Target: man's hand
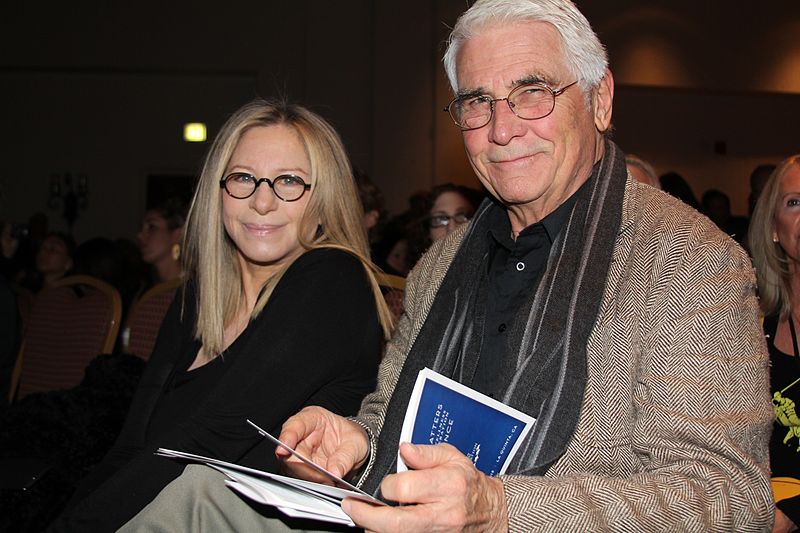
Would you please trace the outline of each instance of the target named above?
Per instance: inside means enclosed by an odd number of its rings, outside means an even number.
[[[320,407],[310,405],[291,417],[283,424],[279,439],[302,455],[334,474],[342,478],[351,471],[361,466],[367,458],[369,450],[369,441],[364,429],[357,424]],[[281,447],[276,447],[276,457],[284,462],[285,466],[294,476],[322,483],[331,484],[331,480],[303,463]]]
[[[379,507],[347,498],[341,507],[349,514],[356,524],[368,531],[391,532],[424,531],[428,532],[449,531],[503,532],[509,530],[503,484],[499,479],[487,476],[476,469],[469,459],[449,444],[439,444],[434,446],[403,443],[400,447],[400,452],[410,471],[387,476],[380,486],[384,497],[406,505],[395,507]]]

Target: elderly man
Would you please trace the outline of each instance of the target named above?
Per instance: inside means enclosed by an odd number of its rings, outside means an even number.
[[[603,48],[582,14],[567,0],[479,0],[456,22],[445,57],[445,67],[457,96],[447,108],[462,135],[473,169],[496,201],[485,201],[469,226],[436,243],[409,277],[403,316],[380,369],[377,390],[364,401],[359,416],[350,421],[313,406],[286,421],[280,437],[338,475],[353,475],[364,489],[405,505],[380,507],[346,499],[343,507],[356,523],[369,531],[758,531],[770,528],[773,513],[768,475],[767,442],[771,420],[765,345],[760,329],[752,268],[742,250],[693,209],[627,177],[623,153],[605,137],[611,123],[614,84]],[[427,366],[536,417],[536,424],[504,475],[488,478],[454,447],[398,444],[402,420],[418,371]],[[191,470],[129,526],[138,527],[287,530],[287,526],[251,511],[204,468]],[[411,471],[395,473],[398,450]],[[175,501],[195,498],[189,510]],[[291,467],[293,459],[278,451]]]

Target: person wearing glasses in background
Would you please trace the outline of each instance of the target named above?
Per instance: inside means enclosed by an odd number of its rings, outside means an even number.
[[[287,417],[306,406],[317,405],[342,415],[355,414],[363,397],[374,389],[383,340],[391,333],[392,322],[375,277],[362,224],[362,212],[347,156],[337,133],[321,117],[298,105],[257,100],[239,109],[222,128],[207,157],[188,216],[183,249],[187,280],[166,316],[156,346],[134,398],[127,420],[113,449],[78,488],[74,505],[50,528],[55,531],[115,531],[155,497],[164,486],[180,475],[185,465],[153,454],[160,446],[276,471],[277,463],[273,448],[246,422],[247,418],[276,435]]]
[[[443,184],[433,188],[430,195],[431,208],[427,222],[429,233],[430,243],[450,234],[463,224],[467,223],[473,216],[482,198],[479,192],[464,186],[451,184]]]
[[[471,219],[484,197],[480,192],[469,187],[449,183],[445,183],[432,188],[426,199],[427,206],[424,218],[412,220],[408,228],[409,240],[409,263],[412,267],[432,243],[448,235],[456,230]]]
[[[337,475],[350,476],[364,490],[403,505],[379,507],[346,498],[342,507],[357,525],[369,531],[553,531],[767,531],[772,524],[773,506],[769,480],[768,443],[771,423],[767,353],[760,325],[753,269],[743,249],[692,208],[628,176],[623,152],[605,135],[610,130],[614,84],[605,51],[583,14],[569,0],[478,0],[457,21],[450,38],[444,64],[456,97],[447,107],[462,136],[471,165],[494,200],[483,203],[469,223],[433,244],[407,278],[406,307],[380,367],[377,390],[366,398],[355,419],[342,418],[319,407],[307,407],[284,423],[279,439]],[[399,442],[405,411],[419,371],[426,366],[537,418],[504,475],[491,478],[475,468],[471,459],[449,444],[415,445]],[[288,531],[287,523],[260,515],[225,487],[220,473],[196,465],[174,482],[129,526],[149,531]],[[281,448],[275,451],[289,469],[299,464]],[[397,473],[398,452],[410,470]]]

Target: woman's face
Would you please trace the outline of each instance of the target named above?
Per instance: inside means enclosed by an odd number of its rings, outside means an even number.
[[[778,200],[775,215],[775,226],[773,238],[777,239],[789,259],[791,264],[796,266],[800,261],[800,165],[795,164],[791,166],[783,176],[779,187]]]
[[[136,235],[137,242],[141,251],[143,260],[149,264],[157,264],[166,260],[172,260],[172,247],[180,242],[182,235],[182,228],[177,228],[173,230],[169,230],[167,222],[161,214],[156,210],[150,210],[145,213],[140,231]]]
[[[458,217],[465,216],[470,219],[473,214],[473,206],[460,193],[452,191],[448,191],[440,194],[436,199],[431,209],[430,215],[433,222],[430,228],[429,234],[432,241],[435,241],[447,235],[465,222],[455,222],[454,217]],[[448,216],[447,224],[438,227],[434,225],[439,217],[443,220]]]
[[[67,246],[61,238],[51,235],[44,240],[41,245],[36,257],[36,267],[39,272],[45,275],[63,275],[72,268],[73,262],[69,254]]]
[[[250,197],[242,199],[233,198],[225,190],[221,189],[224,228],[237,247],[243,269],[275,269],[300,254],[303,250],[299,240],[300,222],[310,197],[308,190],[297,201],[287,202],[279,199],[267,183],[262,182]],[[310,164],[306,151],[297,133],[291,128],[281,124],[264,127],[256,127],[246,131],[240,140],[225,171],[225,176],[235,172],[247,173],[258,179],[267,178],[271,181],[280,175],[289,174],[298,176],[307,184],[311,183]],[[310,239],[314,235],[305,235]]]

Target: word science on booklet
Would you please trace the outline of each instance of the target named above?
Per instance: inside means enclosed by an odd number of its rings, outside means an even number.
[[[401,433],[401,442],[435,445],[441,443],[451,444],[468,457],[479,470],[490,476],[503,474],[535,422],[534,418],[425,367],[419,373],[407,409]],[[398,472],[408,470],[398,452]]]

